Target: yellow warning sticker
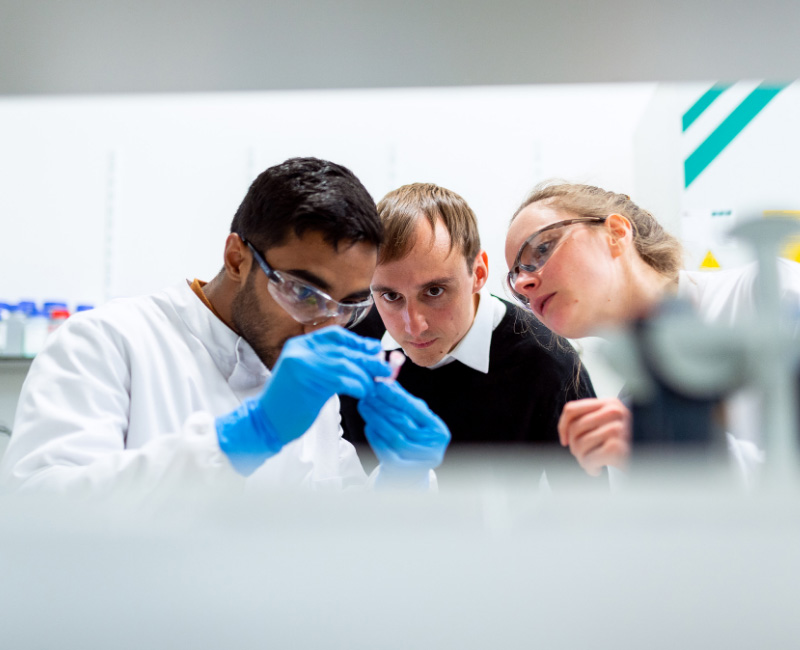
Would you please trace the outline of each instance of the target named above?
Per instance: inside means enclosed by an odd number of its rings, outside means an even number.
[[[780,256],[796,262],[800,262],[800,237],[794,236],[786,239],[780,253]],[[793,211],[789,210],[781,211],[776,210],[774,211],[764,211],[764,218],[791,218],[800,219],[800,211]]]
[[[720,265],[719,263],[711,251],[709,250],[706,254],[703,260],[700,265],[699,269],[719,269]]]

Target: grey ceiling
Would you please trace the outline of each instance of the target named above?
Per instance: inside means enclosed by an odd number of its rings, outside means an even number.
[[[592,82],[763,79],[786,81],[800,77],[800,2],[796,0],[702,0],[694,1],[612,0],[607,2],[559,1],[406,0],[395,2],[361,0],[274,2],[246,0],[0,0],[0,94],[162,92]]]

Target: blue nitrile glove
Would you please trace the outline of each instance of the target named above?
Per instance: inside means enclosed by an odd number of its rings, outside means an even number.
[[[441,464],[446,449],[451,439],[451,435],[445,423],[433,413],[424,401],[411,395],[397,382],[384,383],[376,382],[364,398],[359,402],[358,409],[365,421],[365,434],[380,463],[378,482],[423,486],[427,486],[430,470]]]
[[[345,394],[361,399],[375,384],[374,377],[390,376],[390,366],[376,355],[380,350],[380,342],[374,339],[364,338],[340,327],[333,326],[287,340],[278,359],[266,388],[260,397],[245,401],[239,409],[217,419],[217,430],[220,447],[240,474],[249,475],[269,457],[277,453],[286,444],[299,437],[311,426],[326,402],[335,394]]]

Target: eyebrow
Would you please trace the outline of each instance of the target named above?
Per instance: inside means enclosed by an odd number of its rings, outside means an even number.
[[[421,284],[416,287],[419,290],[423,290],[432,286],[448,285],[452,284],[454,280],[454,276],[443,276],[445,277],[436,278]],[[373,285],[370,289],[374,292],[393,292],[398,293],[397,290],[392,287],[385,285]]]
[[[292,275],[306,281],[310,284],[323,291],[330,294],[332,288],[330,284],[312,272],[302,269],[293,269],[284,271],[284,272]],[[371,290],[368,288],[354,292],[346,296],[338,302],[343,302],[349,300],[357,300],[361,301],[369,297]]]
[[[287,269],[282,272],[287,273],[306,281],[318,288],[326,292],[330,292],[331,288],[331,285],[323,279],[311,272],[303,269]]]
[[[361,302],[368,299],[370,297],[371,293],[370,289],[368,288],[363,290],[351,293],[338,302],[356,301]]]

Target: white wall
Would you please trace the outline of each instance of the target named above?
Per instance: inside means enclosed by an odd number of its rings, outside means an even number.
[[[0,236],[0,301],[65,299],[71,306],[153,291],[184,278],[210,279],[221,266],[223,244],[233,215],[253,178],[264,169],[291,156],[310,155],[331,159],[351,167],[376,199],[401,184],[418,181],[435,182],[461,193],[478,215],[482,239],[490,260],[489,289],[503,296],[504,238],[509,217],[530,188],[544,177],[556,176],[634,191],[633,132],[656,87],[652,84],[619,84],[476,88],[330,91],[17,98],[0,99]],[[0,365],[0,425],[12,426],[18,392],[28,366]],[[597,390],[614,395],[619,386],[598,367]]]
[[[654,84],[621,84],[488,88],[333,91],[12,99],[0,100],[0,272],[0,300],[64,298],[71,304],[153,291],[186,276],[208,279],[220,268],[223,245],[231,218],[252,179],[263,169],[290,156],[311,155],[331,159],[351,167],[376,199],[401,184],[417,181],[435,182],[461,193],[477,213],[485,248],[490,256],[490,288],[502,293],[504,234],[512,212],[530,188],[544,177],[559,176],[634,192],[633,134],[640,116],[655,91]]]
[[[800,207],[800,160],[795,156],[800,140],[796,119],[800,95],[797,83],[783,90],[686,190],[683,185],[683,160],[755,85],[741,81],[720,97],[686,133],[681,133],[681,116],[711,84],[593,84],[545,86],[19,98],[0,99],[0,273],[0,300],[32,299],[100,303],[110,298],[152,291],[186,276],[208,279],[220,268],[222,247],[231,218],[252,179],[266,167],[296,154],[326,157],[352,167],[376,199],[401,183],[433,181],[462,193],[478,214],[483,241],[490,257],[490,289],[502,295],[504,233],[511,213],[534,183],[551,175],[592,183],[628,193],[689,244],[689,266],[696,266],[704,245],[712,246],[723,266],[740,262],[718,230],[712,232],[703,221],[712,210],[730,209],[737,215]],[[604,368],[593,342],[585,342],[586,358],[600,394],[615,394],[619,381]]]

